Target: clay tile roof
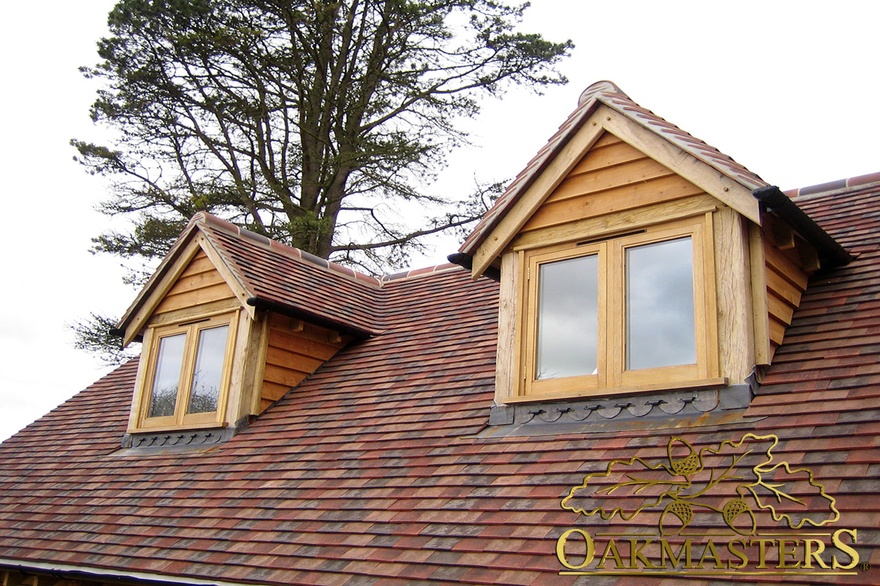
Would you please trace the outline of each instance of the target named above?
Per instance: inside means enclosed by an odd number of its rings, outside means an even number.
[[[164,276],[176,254],[198,233],[203,234],[223,260],[250,304],[275,311],[299,316],[330,327],[359,335],[373,335],[385,329],[383,309],[384,288],[388,283],[461,268],[456,265],[444,264],[376,278],[289,246],[242,228],[205,212],[199,212],[194,216],[120,322],[121,329],[155,284]]]
[[[608,81],[600,81],[587,88],[580,96],[578,105],[556,132],[506,189],[484,216],[459,249],[461,253],[472,255],[505,214],[518,200],[600,104],[609,107],[674,144],[682,150],[751,190],[768,185],[761,178],[726,155],[634,102],[614,84]]]
[[[776,487],[817,513],[839,512],[839,522],[815,530],[857,529],[861,564],[852,575],[802,578],[880,585],[880,174],[794,192],[794,202],[854,255],[851,263],[814,274],[772,363],[749,406],[719,415],[576,424],[529,435],[495,433],[488,420],[494,399],[499,284],[489,279],[472,280],[468,271],[443,265],[374,281],[261,238],[207,215],[196,217],[188,230],[200,230],[221,253],[243,288],[259,298],[304,310],[345,313],[348,323],[376,328],[375,335],[351,343],[227,442],[204,449],[133,452],[119,447],[127,426],[138,363],[130,361],[0,445],[0,567],[77,578],[103,576],[109,580],[286,586],[292,584],[583,584],[577,576],[561,575],[555,540],[570,527],[601,528],[602,521],[562,508],[561,502],[591,474],[603,475],[615,461],[665,465],[669,442],[685,440],[703,455],[748,435],[771,437],[774,466],[762,487]],[[734,480],[718,485],[734,496],[756,470],[735,461]],[[601,583],[671,583],[676,577],[605,576]],[[708,532],[725,528],[709,508],[692,527]],[[631,521],[636,529],[656,531],[660,514],[654,511]],[[755,510],[762,532],[785,529],[765,511]],[[734,572],[723,575],[724,582],[754,583],[754,574]],[[534,416],[561,417],[566,410],[546,403]],[[626,497],[608,491],[609,506],[625,506]],[[608,84],[594,90],[611,101],[614,88]],[[688,583],[713,584],[719,578],[702,576]],[[787,578],[768,574],[758,578],[772,582]]]
[[[249,303],[262,304],[268,307],[298,313],[333,326],[369,334],[378,333],[382,328],[378,299],[381,281],[377,279],[288,246],[241,228],[202,211],[191,222],[210,240],[250,297]]]
[[[127,422],[137,363],[128,363],[0,445],[0,567],[49,567],[115,575],[269,585],[440,582],[514,584],[574,583],[576,576],[562,576],[554,552],[557,537],[568,528],[595,523],[560,507],[561,500],[590,473],[601,473],[615,460],[641,458],[650,463],[665,459],[667,442],[681,437],[700,450],[751,434],[778,436],[773,458],[791,465],[775,472],[774,483],[816,508],[827,504],[807,482],[787,482],[806,468],[835,500],[841,527],[858,529],[857,551],[871,566],[852,579],[859,583],[880,583],[880,443],[880,207],[880,183],[796,197],[801,206],[856,254],[849,265],[814,275],[774,362],[749,407],[718,420],[674,419],[668,425],[635,424],[529,436],[495,436],[486,425],[493,400],[498,284],[488,279],[471,280],[467,270],[439,270],[386,281],[382,289],[383,333],[347,347],[228,442],[204,451],[133,454],[118,449]],[[751,582],[752,576],[733,573],[724,580]],[[656,528],[657,514],[638,522]]]
[[[797,188],[785,191],[786,195],[792,198],[796,198],[816,194],[820,194],[862,186],[871,186],[869,185],[880,183],[880,172],[842,179],[816,185]]]
[[[457,265],[446,264],[398,273],[377,278],[321,258],[242,228],[205,212],[199,212],[190,221],[162,262],[121,320],[119,328],[123,329],[152,288],[167,272],[176,254],[197,234],[203,234],[221,258],[251,305],[302,317],[322,325],[363,336],[374,335],[384,329],[383,288],[390,282],[451,270],[461,270]]]
[[[404,279],[426,275],[449,270],[459,270],[459,265],[449,263],[445,263],[439,265],[406,271],[389,275],[383,276],[381,280],[384,283]]]

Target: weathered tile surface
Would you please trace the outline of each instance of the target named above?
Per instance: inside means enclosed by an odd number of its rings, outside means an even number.
[[[128,363],[0,445],[0,560],[25,564],[29,562],[252,584],[401,584],[424,581],[482,584],[568,584],[576,579],[562,575],[554,553],[557,537],[569,527],[589,525],[559,502],[590,473],[605,471],[611,461],[639,457],[651,462],[664,459],[670,438],[684,438],[700,449],[750,434],[778,436],[774,455],[794,468],[808,467],[837,504],[841,527],[857,528],[861,560],[880,566],[880,230],[880,185],[854,182],[854,187],[800,196],[796,202],[857,256],[848,266],[815,275],[771,368],[748,409],[716,422],[694,418],[656,429],[635,425],[534,436],[496,437],[486,431],[494,384],[497,285],[486,278],[473,282],[465,270],[445,268],[376,284],[298,260],[291,254],[256,266],[250,241],[218,228],[214,233],[253,286],[268,297],[294,291],[309,303],[315,291],[304,291],[320,271],[326,287],[340,293],[333,311],[350,311],[351,319],[381,325],[381,333],[350,345],[230,441],[202,451],[133,453],[119,450],[130,407],[136,364]],[[792,494],[809,504],[822,505],[807,481],[789,483]],[[843,580],[852,583],[878,583],[876,568]],[[656,528],[660,515],[644,513],[636,525]],[[624,577],[618,583],[645,584],[646,578]],[[375,303],[368,313],[345,303]],[[278,291],[266,287],[272,275]],[[776,527],[763,519],[764,531]]]

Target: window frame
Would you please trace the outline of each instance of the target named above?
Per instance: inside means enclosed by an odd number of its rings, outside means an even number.
[[[606,287],[600,286],[607,278],[607,267],[604,261],[607,247],[605,242],[577,246],[565,245],[535,252],[526,256],[527,282],[525,321],[524,327],[526,340],[524,362],[525,395],[545,394],[549,392],[568,393],[579,391],[595,392],[606,385],[600,379],[606,375],[605,368],[599,368],[597,374],[541,379],[536,377],[537,362],[540,273],[541,265],[593,255],[598,255],[598,280],[597,303],[599,310],[599,317],[597,325],[597,365],[601,367],[607,361],[607,349],[606,320],[601,318],[602,308],[606,306]]]
[[[235,311],[213,316],[148,327],[144,342],[144,349],[148,354],[146,375],[139,391],[138,430],[177,429],[193,429],[218,426],[224,422],[230,387],[239,311]],[[192,390],[191,388],[201,332],[224,326],[228,327],[216,411],[186,414]],[[148,417],[154,382],[157,372],[160,345],[162,340],[182,333],[186,335],[184,346],[180,377],[173,415],[157,417]]]
[[[713,222],[711,213],[700,215],[592,239],[523,251],[522,266],[526,276],[521,299],[523,311],[519,320],[520,342],[520,390],[514,397],[538,399],[586,396],[681,386],[692,386],[715,380],[719,375]],[[689,236],[692,241],[695,345],[696,363],[631,370],[626,370],[626,250],[638,246],[674,240]],[[543,379],[536,379],[538,313],[540,282],[540,269],[543,264],[591,255],[599,255],[598,274],[597,374]]]

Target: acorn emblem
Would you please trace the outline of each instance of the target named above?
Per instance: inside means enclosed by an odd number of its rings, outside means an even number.
[[[661,535],[677,534],[690,524],[694,517],[693,509],[690,503],[683,501],[677,500],[667,504],[660,516],[659,527]],[[669,519],[670,516],[677,519],[678,524]],[[672,527],[669,526],[672,522]]]
[[[734,531],[742,535],[753,535],[756,529],[756,522],[754,514],[746,501],[741,498],[727,501],[722,510],[724,522]]]
[[[671,469],[675,474],[688,478],[697,473],[703,467],[699,455],[688,442],[679,438],[675,438],[667,444],[667,453]],[[681,444],[688,449],[688,453],[683,457],[677,458],[673,456],[673,451],[676,444]]]

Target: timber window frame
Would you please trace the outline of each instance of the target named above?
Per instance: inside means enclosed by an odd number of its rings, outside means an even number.
[[[533,400],[589,396],[665,388],[678,388],[709,385],[720,382],[719,373],[713,221],[711,213],[686,218],[593,239],[587,237],[576,242],[521,251],[520,269],[525,276],[519,305],[522,309],[518,320],[519,368],[518,389],[509,400]],[[628,252],[658,244],[674,243],[685,239],[691,240],[693,295],[693,360],[680,364],[676,362],[642,368],[627,368],[628,328],[627,320],[628,270]],[[587,361],[581,371],[567,376],[542,376],[541,358],[542,270],[562,261],[576,261],[594,256],[596,290],[595,297],[595,363]],[[580,332],[574,332],[572,338],[583,337]],[[573,325],[572,330],[584,329]]]
[[[146,374],[138,391],[137,426],[133,431],[149,431],[165,429],[198,429],[223,425],[229,396],[234,352],[236,344],[239,310],[175,323],[147,327],[144,339],[144,349],[146,353]],[[198,380],[197,366],[203,361],[213,364],[213,377],[218,384],[214,409],[205,409],[196,405],[196,397],[193,392],[194,382]],[[154,401],[160,376],[167,381],[177,380],[173,409],[156,407]],[[213,331],[216,338],[212,343],[205,343]],[[225,329],[225,340],[219,340],[220,332]],[[222,357],[218,353],[222,347]]]

